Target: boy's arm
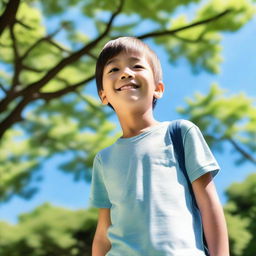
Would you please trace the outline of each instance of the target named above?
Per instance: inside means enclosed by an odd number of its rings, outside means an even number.
[[[202,218],[203,226],[206,239],[209,251],[211,256],[229,256],[228,234],[223,210],[216,191],[214,183],[213,183],[211,174],[208,173],[195,180],[192,184],[192,186],[196,199]]]
[[[92,256],[105,256],[108,251],[110,250],[111,246],[111,244],[107,237],[107,232],[108,228],[111,224],[110,213],[110,209],[108,208],[100,208],[99,211],[98,222],[96,230],[93,241],[92,250]]]

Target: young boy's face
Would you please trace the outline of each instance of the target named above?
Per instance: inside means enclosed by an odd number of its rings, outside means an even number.
[[[163,83],[160,81],[156,83],[151,67],[145,55],[138,52],[122,52],[109,60],[106,64],[103,71],[103,89],[99,94],[104,105],[110,103],[117,113],[120,110],[126,111],[127,107],[132,108],[152,108],[153,97],[158,98],[162,97],[164,89]]]

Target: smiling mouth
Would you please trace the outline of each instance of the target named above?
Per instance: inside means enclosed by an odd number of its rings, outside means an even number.
[[[128,90],[133,89],[137,89],[140,87],[138,85],[134,84],[126,84],[128,85],[124,85],[117,89],[117,91]]]

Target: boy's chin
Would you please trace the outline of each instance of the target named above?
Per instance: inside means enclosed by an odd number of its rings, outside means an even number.
[[[153,106],[152,101],[147,101],[139,99],[131,99],[124,102],[116,108],[120,111],[117,111],[121,113],[124,112],[130,112],[143,113],[153,108]]]

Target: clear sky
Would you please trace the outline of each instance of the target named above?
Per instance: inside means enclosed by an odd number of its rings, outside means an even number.
[[[180,118],[176,111],[177,107],[185,105],[184,98],[192,96],[197,91],[203,93],[207,93],[212,82],[216,82],[223,88],[228,90],[227,95],[235,94],[240,92],[244,92],[249,96],[256,99],[256,42],[255,38],[256,30],[256,18],[238,32],[234,33],[224,33],[222,42],[224,62],[221,66],[221,73],[217,75],[211,75],[203,71],[198,75],[193,75],[190,68],[185,60],[179,61],[177,66],[170,65],[164,52],[158,47],[151,45],[159,56],[163,67],[165,88],[165,93],[163,98],[159,100],[155,110],[155,118],[160,121],[173,120],[171,119]],[[13,223],[17,223],[17,216],[22,213],[30,211],[45,202],[50,202],[54,205],[61,206],[72,209],[85,208],[88,206],[88,198],[90,185],[82,182],[73,182],[71,176],[58,171],[57,167],[67,155],[59,155],[48,161],[43,165],[44,179],[40,185],[40,191],[29,201],[15,197],[10,202],[0,205],[0,220],[4,220]],[[256,171],[256,167],[249,163],[239,166],[234,166],[234,152],[230,152],[231,147],[227,144],[225,152],[221,154],[215,152],[215,156],[220,165],[222,170],[215,179],[216,185],[223,205],[226,200],[224,192],[229,185],[234,182],[239,182],[245,179],[248,174]],[[88,92],[96,97],[97,95],[94,82],[88,86]],[[116,119],[114,116],[111,120],[117,124],[117,130],[121,129]]]

